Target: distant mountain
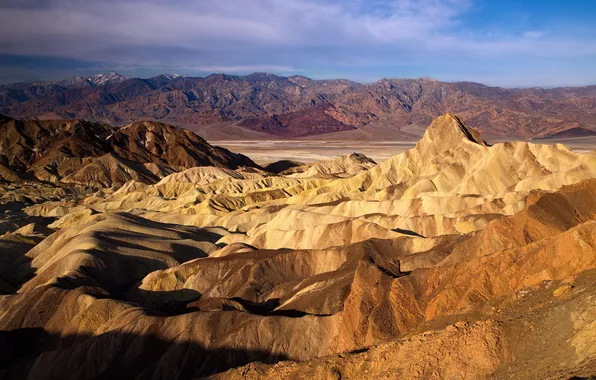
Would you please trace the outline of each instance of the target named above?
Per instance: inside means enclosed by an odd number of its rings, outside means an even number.
[[[211,145],[191,131],[156,122],[136,122],[121,128],[92,122],[77,120],[29,120],[25,121],[4,119],[0,126],[0,179],[9,175],[17,178],[60,183],[71,183],[101,187],[124,183],[130,180],[147,183],[155,183],[165,176],[175,172],[198,166],[212,166],[230,169],[236,169],[240,167],[260,167],[247,157]]]
[[[147,79],[129,78],[112,73],[85,77],[76,77],[57,82],[22,83],[0,86],[0,112],[15,118],[53,119],[68,118],[84,119],[96,122],[124,124],[141,119],[148,119],[189,126],[205,125],[218,123],[239,124],[244,128],[282,137],[301,137],[334,132],[335,136],[368,126],[386,127],[409,136],[421,134],[424,127],[434,118],[446,112],[456,112],[471,126],[481,131],[488,137],[507,137],[530,138],[543,137],[574,128],[596,131],[596,86],[546,89],[538,88],[506,89],[469,82],[446,83],[430,79],[383,79],[371,84],[362,84],[346,80],[314,80],[301,76],[284,77],[263,73],[240,76],[216,74],[205,77],[185,77],[177,75],[162,75]]]
[[[122,76],[114,72],[103,74],[97,74],[90,77],[74,77],[66,79],[56,83],[68,89],[73,89],[78,88],[104,86],[104,85],[120,83],[125,81],[129,79],[128,77]]]
[[[257,131],[267,132],[273,135],[278,135],[290,137],[302,137],[325,133],[339,132],[357,129],[344,117],[342,117],[343,111],[338,109],[330,104],[322,104],[291,112],[280,114],[275,114],[262,117],[254,117],[243,120],[239,125]]]

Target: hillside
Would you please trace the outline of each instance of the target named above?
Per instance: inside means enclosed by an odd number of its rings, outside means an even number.
[[[276,175],[253,169],[198,166],[167,175],[155,184],[132,179],[123,185],[91,192],[44,183],[0,182],[1,229],[0,254],[0,379],[36,378],[224,379],[397,378],[428,379],[552,378],[556,379],[587,378],[596,372],[595,336],[596,246],[596,152],[576,153],[564,146],[514,142],[487,144],[482,134],[451,113],[434,119],[414,148],[379,163],[357,153],[309,165],[294,163]],[[121,133],[136,137],[141,125],[133,124]],[[103,139],[99,145],[79,147],[87,152],[102,148]]]
[[[200,137],[187,130],[156,122],[136,122],[120,128],[102,124],[78,120],[19,120],[5,119],[0,126],[0,163],[4,169],[5,174],[0,173],[3,177],[15,175],[33,180],[107,187],[133,180],[146,183],[155,183],[168,174],[197,166],[213,166],[234,169],[244,166],[258,167],[252,160],[240,154],[233,153],[223,148],[212,146]]]

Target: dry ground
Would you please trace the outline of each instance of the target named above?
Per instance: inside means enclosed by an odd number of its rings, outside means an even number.
[[[413,147],[415,142],[393,140],[389,141],[367,141],[313,140],[217,140],[210,142],[214,145],[247,155],[257,163],[264,164],[279,160],[293,160],[306,163],[310,163],[356,152],[364,154],[379,163],[388,159]],[[565,144],[578,153],[582,153],[596,149],[596,137],[537,140],[531,142],[539,144]],[[488,141],[495,144],[501,141]]]

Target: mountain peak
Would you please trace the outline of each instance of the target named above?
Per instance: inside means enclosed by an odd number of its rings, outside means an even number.
[[[481,136],[479,132],[471,128],[467,127],[459,117],[453,114],[448,113],[434,119],[430,126],[426,130],[422,138],[417,145],[422,155],[435,155],[439,152],[448,150],[460,145],[472,143],[476,145],[486,147],[488,146]]]
[[[376,140],[397,139],[418,140],[422,131],[418,126],[427,125],[444,110],[464,113],[470,125],[486,133],[488,138],[519,138],[528,139],[547,136],[575,126],[594,131],[596,117],[586,109],[577,109],[577,101],[593,102],[596,98],[594,87],[564,88],[545,90],[497,88],[471,82],[438,82],[430,78],[409,79],[405,78],[385,79],[376,82],[361,84],[343,79],[312,79],[297,75],[287,77],[264,73],[254,73],[246,76],[214,74],[204,77],[187,77],[183,79],[171,74],[156,76],[149,82],[141,78],[129,79],[115,72],[107,72],[87,77],[79,76],[56,82],[31,82],[0,86],[0,111],[15,118],[56,117],[79,118],[121,124],[142,118],[161,120],[169,123],[190,125],[236,122],[253,125],[255,130],[275,136],[295,137],[295,129],[287,128],[271,118],[290,120],[296,125],[302,125],[300,134],[304,136],[351,130],[370,125],[370,129],[362,130],[362,134]],[[313,105],[322,103],[334,105],[332,110],[313,109]],[[232,130],[213,129],[214,136],[228,135]],[[353,132],[332,137],[351,139],[361,132]],[[410,125],[415,127],[401,130]]]
[[[263,72],[255,72],[245,76],[244,78],[249,80],[264,81],[278,80],[283,79],[288,79],[277,75],[269,73]]]
[[[102,85],[108,83],[114,83],[121,82],[125,80],[130,79],[115,72],[109,72],[107,73],[102,73],[96,74],[87,78],[86,79],[96,85]]]
[[[479,132],[474,129],[467,127],[461,119],[456,114],[446,113],[434,119],[430,126],[426,129],[425,136],[429,136],[433,140],[443,141],[446,140],[452,140],[453,138],[464,139],[477,144],[485,146],[487,145],[485,141],[482,138]]]
[[[110,72],[106,73],[100,73],[85,77],[79,76],[68,78],[58,82],[54,82],[54,83],[65,87],[71,89],[76,88],[91,87],[95,87],[104,85],[109,84],[123,82],[131,78],[129,78],[121,75],[115,72]]]
[[[184,78],[184,76],[179,74],[174,73],[170,73],[168,74],[162,74],[152,77],[152,79],[160,79],[173,80],[177,79]]]

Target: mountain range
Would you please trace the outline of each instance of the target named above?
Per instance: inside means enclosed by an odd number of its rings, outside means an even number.
[[[425,128],[435,117],[448,112],[455,112],[490,139],[518,138],[527,139],[555,136],[583,136],[596,134],[596,86],[551,88],[530,88],[508,89],[467,82],[448,83],[425,78],[417,79],[384,79],[366,85],[347,80],[315,80],[300,76],[285,77],[264,73],[239,76],[216,74],[205,77],[186,77],[178,75],[162,75],[147,79],[125,77],[113,72],[86,77],[77,77],[55,82],[31,82],[0,86],[0,113],[19,119],[83,119],[94,122],[122,125],[139,120],[152,120],[183,126],[199,132],[208,139],[212,130],[224,136],[238,136],[238,131],[249,138],[305,138],[321,135],[336,139],[398,139],[414,141],[421,137]]]

